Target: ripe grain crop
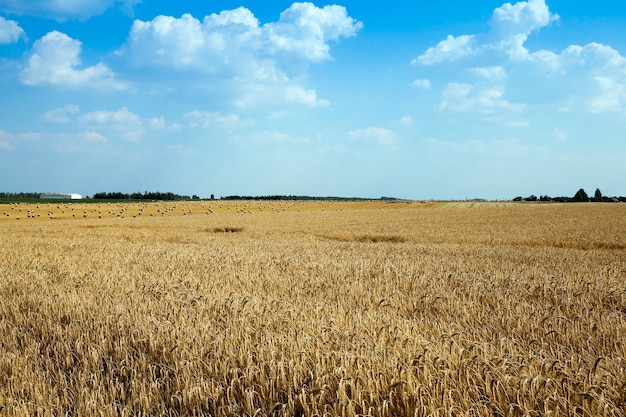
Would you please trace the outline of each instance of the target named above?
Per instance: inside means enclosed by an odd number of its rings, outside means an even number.
[[[0,226],[0,415],[146,416],[150,415],[279,416],[626,416],[626,204],[497,204],[347,203],[193,202],[87,206],[49,207],[5,206]],[[15,220],[20,208],[31,216]]]

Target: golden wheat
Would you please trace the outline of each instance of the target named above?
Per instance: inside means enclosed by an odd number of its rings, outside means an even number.
[[[345,416],[626,416],[626,206],[619,204],[519,204],[321,203],[213,202],[110,205],[6,206],[0,229],[0,416],[39,415],[122,416],[170,415]]]

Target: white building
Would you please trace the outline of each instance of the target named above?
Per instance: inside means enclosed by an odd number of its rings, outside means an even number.
[[[40,195],[41,200],[42,199],[70,199],[74,200],[78,199],[82,199],[83,197],[82,195],[73,193],[46,193]]]

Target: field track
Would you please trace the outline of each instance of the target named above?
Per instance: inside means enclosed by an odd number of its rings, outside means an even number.
[[[417,202],[199,202],[184,203],[108,204],[0,204],[0,416],[181,416],[202,415],[225,416],[626,416],[626,204],[425,203]]]

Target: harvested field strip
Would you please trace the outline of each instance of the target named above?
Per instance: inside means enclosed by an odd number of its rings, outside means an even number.
[[[240,227],[215,227],[207,229],[206,230],[207,232],[212,233],[238,233],[243,231],[244,229]]]
[[[351,236],[345,235],[319,235],[318,237],[325,239],[338,241],[343,242],[356,242],[375,243],[382,242],[395,243],[399,243],[406,242],[406,238],[401,236],[385,235],[360,235],[356,236],[352,235]]]

